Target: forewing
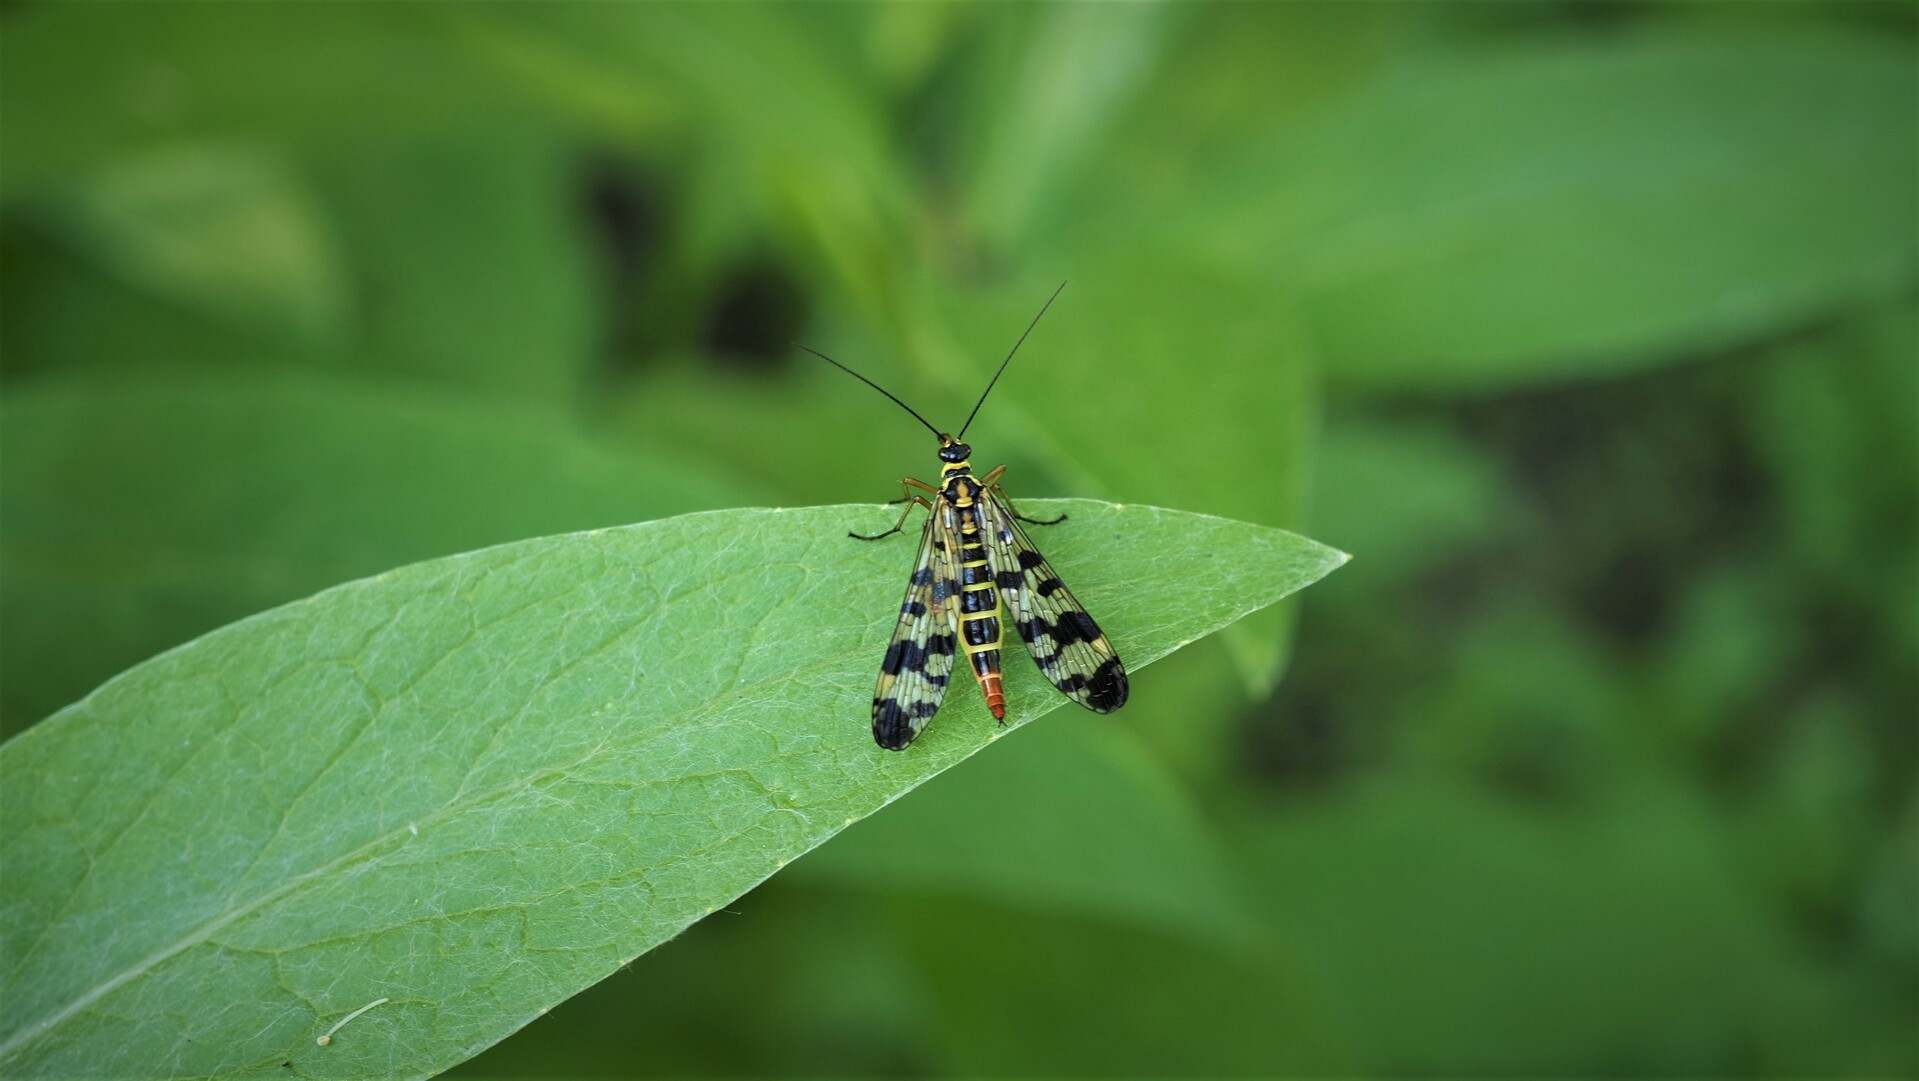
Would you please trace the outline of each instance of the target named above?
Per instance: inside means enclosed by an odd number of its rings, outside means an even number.
[[[1061,692],[1094,712],[1109,713],[1124,705],[1129,690],[1126,672],[1107,638],[1031,541],[997,488],[987,492],[984,500],[992,541],[989,554],[1001,596],[1030,655],[1043,673]]]
[[[949,681],[957,642],[957,614],[952,599],[958,591],[951,565],[952,548],[941,527],[937,506],[927,519],[915,565],[896,627],[881,666],[873,701],[873,731],[876,742],[886,749],[901,750],[909,745],[940,706]]]

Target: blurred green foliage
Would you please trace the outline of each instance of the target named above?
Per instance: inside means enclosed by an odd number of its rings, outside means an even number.
[[[1056,718],[955,771],[472,1063],[476,1073],[1919,1073],[1919,740],[1919,324],[1914,302],[1918,19],[1909,3],[1435,5],[11,5],[0,77],[0,703],[14,732],[147,654],[340,579],[491,542],[702,507],[880,499],[931,459],[926,434],[875,396],[790,347],[802,339],[869,373],[943,424],[954,423],[1049,289],[1073,280],[972,431],[1016,491],[1150,502],[1300,528],[1359,556],[1298,611],[1156,665],[1114,719]]]

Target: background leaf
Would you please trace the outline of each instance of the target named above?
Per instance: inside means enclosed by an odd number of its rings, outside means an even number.
[[[737,487],[678,458],[590,441],[550,412],[425,395],[417,389],[272,372],[242,379],[146,374],[131,376],[74,375],[7,396],[0,413],[0,594],[9,616],[0,627],[6,731],[18,731],[137,661],[231,621],[342,581],[447,552],[547,533],[718,506],[741,498]]]
[[[1650,363],[1795,325],[1853,297],[1883,295],[1911,277],[1916,173],[1912,54],[1840,35],[1793,41],[1646,34],[1572,46],[1468,50],[1413,60],[1355,95],[1187,169],[1206,197],[1179,188],[1180,207],[1152,219],[1253,268],[1296,294],[1337,378],[1371,386],[1483,390],[1531,379],[1563,379]],[[1116,214],[1087,213],[1090,230],[1109,231]]]
[[[1074,5],[1032,8],[1024,22],[998,21],[996,39],[985,46],[987,57],[968,71],[979,81],[976,146],[945,166],[961,174],[969,199],[967,228],[991,251],[1007,250],[1033,230],[1035,216],[1060,213],[1059,198],[1090,160],[1088,152],[1145,86],[1180,14],[1177,8],[1149,5],[1104,10]]]
[[[1006,984],[998,997],[936,999],[933,1014],[956,1073],[1012,1073],[1025,1065],[1051,1073],[1091,1065],[1114,1076],[1135,1069],[1172,1074],[1195,1063],[1208,1074],[1229,1075],[1275,1068],[1292,1075],[1338,1074],[1350,1070],[1358,1040],[1325,1013],[1316,988],[1299,978],[1290,948],[1227,952],[1100,921],[1075,921],[994,905],[934,903],[905,898],[898,913],[914,955],[940,988],[990,985],[994,974],[1030,965],[1031,979]],[[1050,1004],[1061,1003],[1083,1023],[1061,1028]],[[1153,972],[1153,980],[1131,978],[1142,972]]]
[[[560,400],[580,386],[596,343],[599,301],[586,286],[588,235],[574,218],[570,188],[581,168],[551,134],[503,126],[481,139],[414,137],[353,157],[282,160],[264,151],[214,143],[181,143],[92,173],[68,197],[32,204],[20,243],[67,245],[86,263],[12,294],[10,341],[26,367],[176,363],[384,370]],[[68,338],[74,307],[86,303],[101,323],[86,351]],[[105,305],[88,269],[98,268],[118,280]]]
[[[642,101],[667,97],[680,105],[678,137],[688,142],[703,171],[701,180],[738,199],[729,209],[752,216],[749,230],[736,221],[719,227],[710,213],[695,210],[690,222],[726,233],[707,233],[684,252],[703,261],[756,233],[840,281],[849,296],[868,311],[897,320],[900,291],[913,277],[900,238],[908,234],[905,177],[884,144],[884,117],[846,55],[843,28],[826,19],[799,19],[776,4],[627,6],[557,5],[539,8],[464,8],[453,17],[495,47],[481,47],[480,54],[498,60],[500,37],[513,37],[555,59],[535,69],[509,61],[504,68],[551,101],[605,122],[610,120],[597,94],[583,97],[573,89],[574,73],[560,86],[549,73],[559,64],[617,83]],[[611,132],[619,139],[653,134],[651,122],[629,120]],[[700,138],[713,129],[730,133],[724,141]]]
[[[1357,792],[1313,810],[1249,818],[1241,832],[1250,875],[1271,887],[1257,891],[1298,935],[1296,961],[1358,1017],[1363,1030],[1394,1033],[1374,1046],[1382,1067],[1399,1073],[1444,1072],[1463,1064],[1587,1062],[1603,1048],[1631,1044],[1668,1061],[1719,1062],[1731,1037],[1728,1025],[1671,1024],[1682,1002],[1707,1003],[1700,1016],[1737,1017],[1757,1010],[1795,1031],[1774,1034],[1784,1046],[1807,1040],[1805,1019],[1792,1017],[1824,990],[1796,975],[1763,916],[1743,901],[1734,875],[1714,854],[1719,848],[1711,815],[1664,786],[1637,793],[1634,807],[1597,826],[1543,819],[1412,777],[1391,781],[1406,791],[1390,802]],[[1453,993],[1463,982],[1478,985],[1478,967],[1534,969],[1533,978],[1499,983],[1512,997],[1501,1002]],[[1489,896],[1546,892],[1560,895],[1521,907],[1564,914],[1564,921],[1513,921],[1502,917],[1506,904]],[[1361,912],[1344,911],[1361,897],[1369,902]],[[1380,934],[1394,938],[1393,949],[1379,949]]]
[[[328,158],[314,165],[315,180],[358,275],[356,337],[331,361],[358,369],[414,374],[561,402],[577,392],[588,374],[604,323],[601,298],[590,285],[592,241],[579,207],[587,168],[566,143],[547,129],[501,123],[478,137],[410,137],[349,158]]]
[[[346,274],[333,237],[311,195],[284,165],[239,148],[188,144],[102,169],[63,201],[52,218],[75,243],[135,286],[276,336],[311,345],[340,341],[349,318]]]
[[[233,625],[132,670],[0,750],[6,862],[21,885],[0,910],[9,997],[19,1017],[0,1049],[10,1073],[239,1073],[296,1056],[302,1069],[331,1076],[424,1075],[464,1058],[723,904],[850,823],[981,748],[998,734],[976,701],[957,700],[908,755],[879,751],[865,738],[865,701],[908,546],[856,545],[842,535],[848,521],[883,510],[844,507],[714,513],[515,544],[401,569]],[[1136,668],[1329,572],[1343,556],[1290,534],[1197,515],[1068,501],[1074,520],[1049,545]],[[1007,666],[1012,726],[1059,705],[1036,671]],[[306,1043],[348,1012],[381,996],[391,999],[324,1050]]]
[[[1051,725],[1025,738],[1022,754],[984,759],[966,771],[954,773],[884,816],[867,821],[798,867],[797,877],[882,887],[901,892],[955,896],[1032,909],[1061,911],[1192,938],[1214,948],[1239,948],[1262,934],[1233,881],[1226,857],[1190,796],[1126,726]]]
[[[378,117],[380,134],[480,132],[504,121],[537,114],[524,96],[488,77],[485,68],[436,33],[430,17],[418,11],[295,3],[268,9],[222,12],[175,4],[143,5],[118,12],[85,8],[37,8],[9,14],[9,37],[19,48],[4,77],[12,114],[0,179],[11,198],[43,191],[126,155],[190,141],[308,147],[323,153],[359,144],[367,135],[367,118]]]

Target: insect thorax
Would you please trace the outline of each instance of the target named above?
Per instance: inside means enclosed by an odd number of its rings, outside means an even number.
[[[945,465],[942,475],[942,496],[948,501],[958,506],[967,506],[977,501],[980,488],[970,469],[970,462],[962,462]]]

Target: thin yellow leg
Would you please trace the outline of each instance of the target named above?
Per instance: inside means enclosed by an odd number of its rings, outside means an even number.
[[[915,478],[907,477],[901,479],[902,494],[901,498],[889,501],[889,504],[897,504],[907,502],[912,498],[912,489],[916,488],[929,494],[938,494],[939,488]]]
[[[982,478],[982,483],[996,493],[1012,512],[1015,519],[1024,523],[1044,526],[1058,524],[1066,519],[1067,515],[1063,513],[1051,520],[1040,520],[1029,518],[1020,513],[1003,487],[996,482],[1006,469],[1003,465],[991,471]]]
[[[882,539],[893,534],[901,532],[905,520],[916,506],[926,508],[930,513],[932,509],[931,505],[924,497],[910,496],[899,518],[893,527],[881,533],[872,535],[864,535],[849,531],[849,537],[856,539],[871,541]]]

